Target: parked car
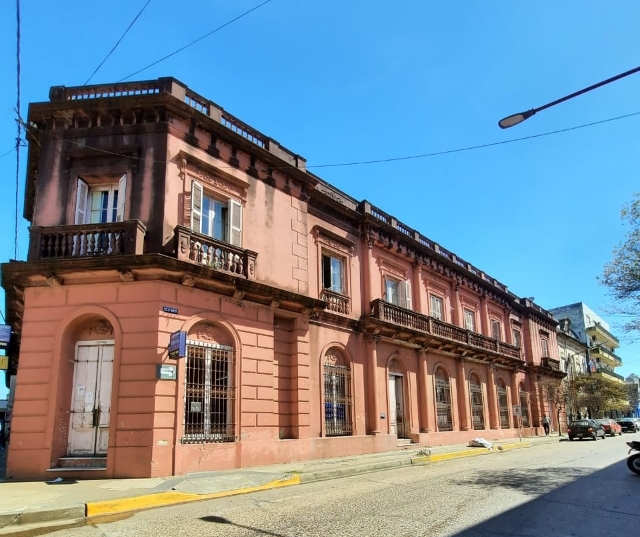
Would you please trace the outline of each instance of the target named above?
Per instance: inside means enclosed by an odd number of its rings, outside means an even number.
[[[614,437],[622,434],[622,429],[620,425],[614,420],[609,418],[601,419],[594,420],[598,423],[604,428],[606,434]]]
[[[586,438],[591,438],[598,441],[598,437],[606,438],[605,429],[597,421],[590,419],[584,419],[582,420],[577,420],[570,423],[567,429],[569,440],[573,441],[575,437],[581,439]]]
[[[617,423],[620,425],[623,432],[638,432],[640,429],[640,424],[633,418],[622,418],[617,420]]]

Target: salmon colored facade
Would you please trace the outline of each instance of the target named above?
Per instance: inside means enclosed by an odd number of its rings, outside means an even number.
[[[543,413],[550,413],[541,396],[544,379],[559,378],[555,323],[551,315],[529,300],[517,297],[498,281],[366,201],[357,201],[305,170],[305,160],[171,78],[145,82],[76,88],[52,87],[49,102],[32,104],[29,111],[30,137],[25,216],[32,224],[28,260],[2,265],[2,284],[6,291],[8,317],[19,342],[19,353],[12,357],[11,368],[16,377],[7,474],[10,478],[39,479],[58,473],[71,477],[150,477],[393,450],[403,443],[427,446],[463,442],[479,435],[490,440],[516,436],[520,424],[525,434],[537,434]],[[177,358],[169,357],[170,339],[176,342]]]

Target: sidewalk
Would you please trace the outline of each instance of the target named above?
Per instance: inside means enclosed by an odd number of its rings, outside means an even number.
[[[86,517],[110,515],[156,507],[228,496],[406,466],[428,464],[453,458],[484,455],[556,442],[566,438],[554,436],[495,441],[493,450],[482,448],[471,448],[464,444],[422,448],[412,448],[389,452],[330,459],[304,461],[251,468],[196,473],[175,477],[139,479],[119,479],[78,481],[61,479],[54,473],[49,482],[0,482],[0,535],[44,526],[70,524],[82,521]]]

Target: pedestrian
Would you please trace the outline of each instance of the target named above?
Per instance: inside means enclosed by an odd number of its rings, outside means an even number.
[[[549,435],[550,423],[550,418],[546,416],[546,413],[543,417],[542,422],[545,433],[545,437]]]

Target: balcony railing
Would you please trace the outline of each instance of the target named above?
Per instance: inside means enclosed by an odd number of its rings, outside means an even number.
[[[589,349],[590,356],[599,359],[603,361],[610,362],[618,366],[622,365],[622,359],[613,352],[613,351],[602,345],[598,345]]]
[[[601,373],[605,376],[609,376],[614,378],[620,381],[624,381],[624,376],[621,375],[610,369],[606,367],[600,366],[599,365],[596,369],[597,373]]]
[[[123,222],[45,227],[30,227],[30,243],[28,257],[28,261],[36,261],[46,259],[63,259],[97,257],[131,254],[142,254],[146,229],[143,223],[137,220],[132,220]]]
[[[560,371],[560,361],[549,357],[543,357],[541,360],[541,366],[556,371]]]
[[[191,230],[182,226],[177,226],[175,231],[176,245],[176,254],[178,259],[195,263],[217,270],[250,279],[256,279],[255,268],[257,253],[237,247]]]
[[[460,327],[391,304],[380,299],[372,301],[372,314],[374,318],[442,338],[455,341],[503,355],[522,361],[520,348],[480,334],[474,333]]]
[[[328,304],[327,309],[330,311],[347,315],[350,313],[350,297],[332,291],[328,289],[323,289],[320,294],[320,300],[325,300]]]

